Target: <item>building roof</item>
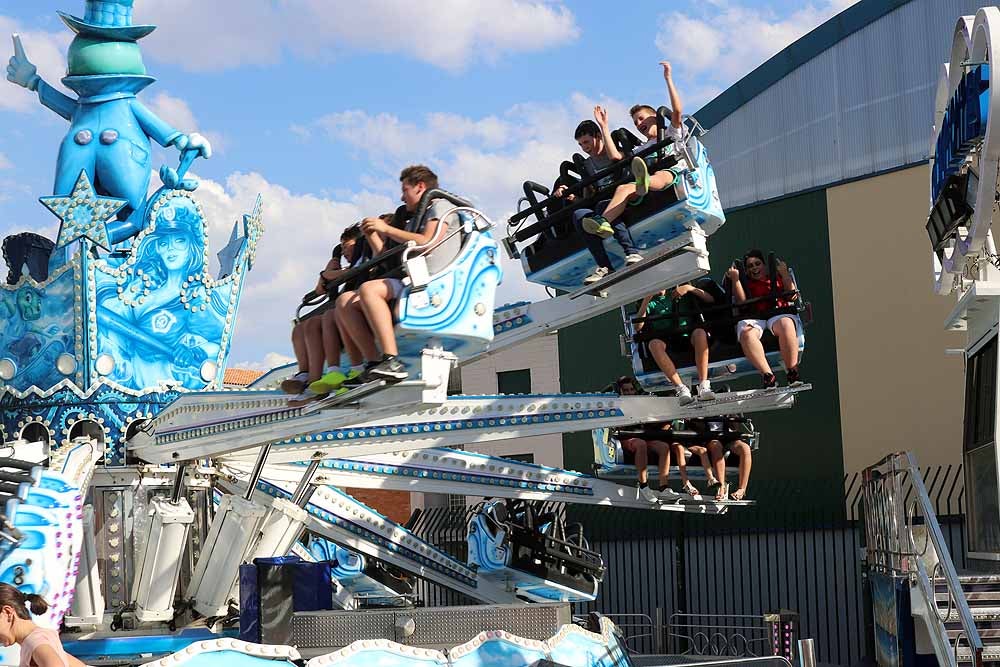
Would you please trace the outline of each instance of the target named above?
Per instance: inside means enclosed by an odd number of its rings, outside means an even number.
[[[238,368],[225,368],[223,384],[225,385],[245,387],[264,375],[264,371]]]
[[[797,40],[769,59],[724,91],[694,114],[705,128],[709,129],[797,68],[849,36],[911,0],[861,0]]]

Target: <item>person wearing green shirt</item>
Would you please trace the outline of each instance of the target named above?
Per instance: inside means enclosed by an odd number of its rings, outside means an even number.
[[[714,400],[715,396],[708,378],[709,346],[709,332],[698,317],[699,303],[714,304],[716,299],[708,292],[689,283],[685,283],[669,290],[665,289],[644,299],[638,313],[639,318],[658,318],[638,322],[637,332],[648,326],[653,332],[663,334],[649,341],[649,350],[659,368],[675,387],[680,405],[690,404],[694,399],[690,390],[682,380],[675,365],[668,354],[668,347],[674,349],[683,345],[692,345],[695,353],[695,362],[699,381],[698,398],[703,401]]]

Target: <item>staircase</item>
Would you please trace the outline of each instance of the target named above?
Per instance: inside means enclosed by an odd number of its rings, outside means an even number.
[[[983,644],[982,660],[985,665],[1000,665],[1000,575],[959,575],[959,581],[973,619]],[[959,615],[953,605],[949,605],[949,597],[946,584],[942,582],[935,586],[935,600],[940,618],[945,619],[944,624],[949,642],[953,646],[963,631]],[[964,640],[958,649],[958,663],[972,663],[972,654]]]

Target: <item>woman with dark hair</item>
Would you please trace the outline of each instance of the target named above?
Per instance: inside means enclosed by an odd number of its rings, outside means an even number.
[[[776,379],[767,360],[761,339],[765,331],[770,330],[777,340],[790,387],[802,384],[799,371],[799,333],[802,324],[797,314],[786,312],[773,313],[789,306],[795,297],[783,296],[798,289],[786,262],[778,260],[776,264],[776,276],[770,277],[763,252],[754,248],[744,255],[744,265],[746,270],[745,283],[741,280],[740,271],[734,266],[728,270],[727,275],[732,284],[734,299],[738,305],[752,299],[763,299],[747,304],[748,311],[737,325],[736,334],[745,356],[761,375],[764,388],[769,389],[776,387]],[[774,299],[763,298],[777,293]]]
[[[49,604],[38,594],[26,594],[9,584],[0,582],[0,643],[7,647],[18,644],[21,648],[19,667],[84,667],[83,663],[75,657],[65,652],[56,631],[38,626],[31,619],[31,614],[38,615],[45,613]]]

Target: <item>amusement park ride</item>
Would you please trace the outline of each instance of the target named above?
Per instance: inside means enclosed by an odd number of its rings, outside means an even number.
[[[638,300],[654,291],[704,278],[710,268],[705,238],[725,223],[713,171],[693,118],[677,147],[662,135],[666,116],[660,111],[661,140],[645,152],[661,151],[663,166],[680,166],[677,184],[636,206],[627,218],[645,258],[589,286],[578,286],[594,265],[544,187],[525,183],[527,207],[512,218],[502,249],[486,216],[458,196],[435,190],[428,194],[451,202],[447,237],[426,247],[400,246],[406,286],[396,305],[397,336],[412,379],[395,384],[372,382],[299,408],[272,388],[289,369],[277,369],[246,391],[220,390],[244,279],[252,268],[264,228],[259,197],[219,255],[220,273],[211,275],[203,212],[188,167],[212,154],[208,140],[173,129],[135,97],[154,80],[144,70],[137,42],[155,27],[132,24],[132,0],[87,0],[84,18],[59,14],[74,34],[64,82],[79,98],[63,95],[39,78],[16,34],[8,79],[38,93],[40,102],[71,123],[59,153],[54,191],[40,200],[61,222],[56,241],[28,233],[10,236],[2,244],[10,275],[1,292],[6,321],[0,346],[1,432],[13,455],[0,461],[0,491],[5,499],[0,536],[0,580],[43,595],[54,604],[45,622],[79,638],[74,650],[140,664],[203,639],[156,664],[231,659],[244,664],[296,660],[300,654],[289,646],[241,643],[224,634],[239,615],[244,636],[273,639],[274,587],[291,592],[290,576],[332,594],[318,607],[278,605],[292,633],[281,643],[308,644],[298,632],[321,633],[349,622],[327,609],[406,605],[407,577],[420,577],[484,603],[511,605],[508,613],[528,618],[539,602],[593,601],[605,567],[580,530],[542,511],[546,501],[677,512],[720,513],[751,503],[682,496],[671,504],[638,500],[635,487],[611,479],[457,450],[496,440],[575,431],[595,431],[597,469],[606,473],[632,472],[607,428],[787,408],[810,386],[727,393],[683,406],[676,397],[603,394],[448,396],[448,378],[457,366]],[[446,654],[387,641],[329,643],[314,665],[347,664],[374,656],[392,663],[478,663],[498,653],[572,665],[625,663],[626,658],[610,623],[602,618],[587,631],[571,624],[544,642],[490,632]],[[486,497],[468,526],[469,562],[462,562],[344,493],[338,487],[414,490]],[[494,307],[503,250],[520,259],[528,279],[560,292],[542,302]],[[179,167],[160,167],[161,187],[148,196],[151,167],[150,140],[180,150]],[[638,376],[651,390],[662,389],[662,379],[643,365],[643,340],[627,327]],[[712,374],[732,377],[748,370],[730,343]],[[584,176],[576,161],[562,167],[584,206],[584,190],[606,173]],[[725,301],[705,317],[732,328],[736,307]],[[624,129],[615,134],[625,153],[637,146]],[[624,161],[607,168],[620,178]]]

